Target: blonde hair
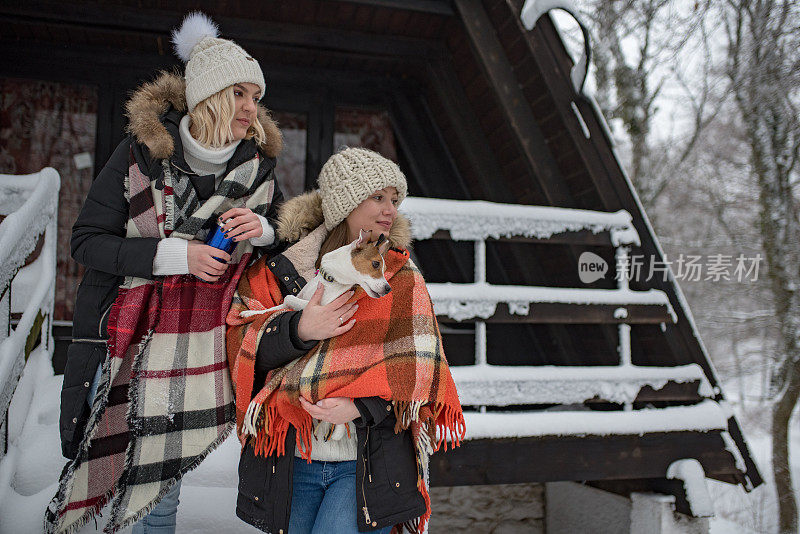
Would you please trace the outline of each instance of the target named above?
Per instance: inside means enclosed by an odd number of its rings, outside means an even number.
[[[234,141],[231,124],[235,116],[235,102],[234,87],[230,86],[200,101],[189,114],[191,122],[190,130],[192,137],[196,139],[199,144],[207,148],[220,148]],[[257,115],[248,129],[245,139],[253,139],[259,144],[265,143],[266,135]]]

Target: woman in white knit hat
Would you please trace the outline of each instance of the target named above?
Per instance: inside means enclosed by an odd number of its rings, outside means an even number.
[[[128,132],[92,185],[72,233],[72,255],[87,270],[76,299],[72,344],[69,348],[62,394],[60,431],[64,456],[71,459],[63,472],[58,491],[47,510],[45,526],[47,532],[74,532],[111,500],[107,533],[134,523],[133,533],[174,533],[181,477],[221,443],[230,431],[234,408],[224,340],[225,318],[236,283],[256,247],[269,246],[276,240],[272,222],[282,196],[274,178],[275,160],[282,146],[281,133],[259,101],[266,94],[264,76],[257,61],[232,41],[219,38],[217,26],[203,14],[193,12],[172,35],[177,53],[186,64],[184,77],[167,72],[138,89],[127,104]],[[218,223],[237,245],[230,253],[204,244],[205,236],[217,228]]]
[[[290,244],[281,254],[254,262],[242,277],[228,317],[228,342],[237,399],[237,427],[244,446],[240,462],[237,516],[266,532],[297,534],[355,534],[360,531],[387,533],[396,525],[413,533],[423,533],[431,509],[423,474],[429,453],[437,448],[436,430],[463,428],[460,406],[441,346],[441,338],[423,278],[409,257],[410,223],[397,209],[407,194],[406,179],[398,166],[375,152],[361,148],[348,148],[328,158],[318,179],[319,189],[287,201],[280,209],[277,236]],[[320,288],[302,311],[281,311],[264,315],[244,312],[271,308],[286,295],[297,293],[317,273],[332,282],[340,275],[335,266],[319,266],[324,253],[350,244],[351,250],[346,259],[371,276],[384,276],[392,290],[383,296],[371,299],[359,287],[324,305]]]

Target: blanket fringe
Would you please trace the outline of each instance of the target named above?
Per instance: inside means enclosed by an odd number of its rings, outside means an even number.
[[[449,405],[445,405],[440,408],[444,413],[442,418],[436,416],[438,436],[435,449],[438,450],[443,444],[445,452],[448,450],[448,442],[451,449],[459,446],[466,433],[466,426],[463,413]]]
[[[394,432],[398,433],[402,430],[408,429],[412,423],[419,420],[419,412],[425,401],[393,401],[393,409],[396,420]]]
[[[259,417],[261,416],[262,404],[254,400],[249,404],[242,423],[241,433],[244,435],[249,435],[256,436],[258,433],[257,425],[258,427]]]
[[[417,485],[419,491],[422,495],[426,506],[426,512],[416,520],[415,530],[411,532],[421,533],[426,531],[427,523],[431,516],[431,503],[429,493],[424,478],[419,478]]]

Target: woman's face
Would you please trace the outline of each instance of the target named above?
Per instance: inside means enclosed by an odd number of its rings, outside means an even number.
[[[372,231],[371,240],[377,239],[380,234],[384,234],[388,237],[397,213],[398,195],[396,188],[391,186],[374,192],[371,196],[360,203],[345,219],[347,224],[349,241],[355,240],[359,235],[359,230]]]
[[[257,103],[261,95],[261,91],[258,85],[247,82],[234,84],[235,106],[234,118],[231,125],[234,141],[238,141],[245,138],[251,125],[256,118],[257,110]]]

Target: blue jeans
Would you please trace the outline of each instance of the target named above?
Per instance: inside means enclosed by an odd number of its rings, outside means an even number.
[[[289,528],[289,534],[357,534],[356,477],[356,461],[329,462],[313,461],[309,464],[304,459],[294,457],[294,466],[292,501]],[[373,532],[380,534],[388,534],[393,527],[389,526]]]
[[[160,501],[149,513],[133,526],[132,534],[174,534],[176,530],[177,507],[179,503],[179,498],[181,481],[178,481],[162,498]],[[102,373],[102,364],[98,368],[89,390],[87,401],[90,407],[91,407],[94,400]]]

